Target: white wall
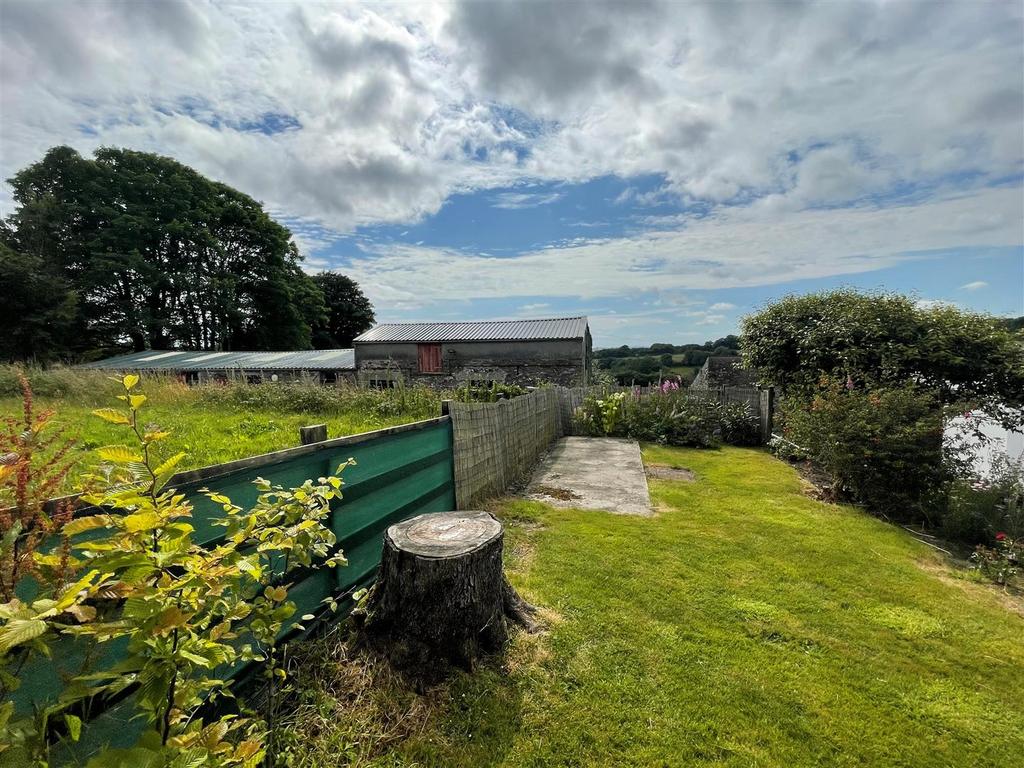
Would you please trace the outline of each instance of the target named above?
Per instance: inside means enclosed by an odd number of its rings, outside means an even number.
[[[979,474],[984,475],[989,473],[997,457],[1003,455],[1024,465],[1024,426],[1018,431],[1010,431],[989,419],[983,414],[975,412],[970,415],[969,421],[960,416],[946,424],[946,439],[954,439],[966,428],[979,429],[987,437],[985,441],[971,440],[976,453],[975,468]]]

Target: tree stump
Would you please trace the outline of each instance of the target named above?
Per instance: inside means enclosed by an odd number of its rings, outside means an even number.
[[[467,511],[424,514],[387,528],[378,580],[356,613],[366,639],[398,667],[422,677],[434,677],[440,671],[437,662],[448,662],[470,670],[481,653],[497,651],[507,642],[509,621],[534,632],[538,628],[533,618],[536,609],[521,599],[506,579],[502,570],[503,526],[488,512]]]

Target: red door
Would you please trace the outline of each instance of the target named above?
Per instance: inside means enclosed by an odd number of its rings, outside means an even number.
[[[418,344],[418,353],[419,369],[421,373],[438,373],[442,372],[441,356],[441,344]]]

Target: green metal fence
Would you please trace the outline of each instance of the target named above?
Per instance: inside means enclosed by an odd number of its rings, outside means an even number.
[[[206,486],[226,495],[242,507],[254,503],[257,491],[251,482],[258,476],[285,487],[301,485],[306,479],[328,475],[351,456],[357,464],[344,469],[343,499],[334,503],[330,523],[349,562],[346,567],[316,570],[292,585],[288,597],[298,605],[296,616],[322,612],[324,597],[342,597],[342,616],[351,608],[350,593],[372,582],[380,560],[383,534],[388,526],[417,514],[455,509],[451,419],[445,417],[277,452],[177,475],[170,483],[188,496],[194,507],[193,522],[199,542],[213,544],[224,530],[211,522],[224,511],[198,491]],[[83,730],[80,741],[65,758],[76,763],[106,746],[125,747],[135,742],[143,724],[130,719],[133,712],[130,697],[94,715]],[[22,713],[53,699],[62,687],[62,673],[79,667],[81,654],[71,643],[55,652],[53,662],[39,663],[23,671],[23,685],[15,694],[16,709]],[[98,667],[115,662],[120,648],[110,643],[97,663]],[[237,668],[227,672],[234,677],[244,675],[247,669]]]

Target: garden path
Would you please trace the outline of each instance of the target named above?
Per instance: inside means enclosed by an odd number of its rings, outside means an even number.
[[[649,516],[653,513],[647,482],[638,442],[631,440],[610,438],[566,437],[557,442],[538,467],[525,493],[526,497],[545,502],[551,506],[609,511],[618,514]]]

